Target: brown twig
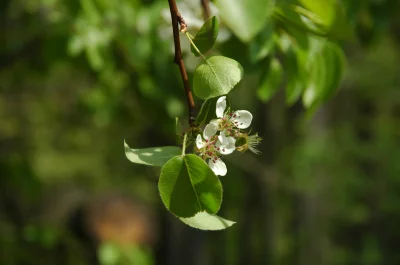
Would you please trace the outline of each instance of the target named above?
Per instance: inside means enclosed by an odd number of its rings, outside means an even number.
[[[209,4],[209,0],[200,0],[201,2],[201,3],[203,10],[203,16],[205,21],[209,19],[211,15],[210,7]]]
[[[179,31],[182,32],[186,32],[187,26],[183,18],[179,12],[175,0],[168,0],[170,9],[174,40],[175,52],[175,56],[174,61],[179,67],[185,91],[187,97],[189,114],[189,121],[190,127],[195,127],[195,105],[187,74],[186,70],[182,56],[182,51],[181,51]],[[177,28],[179,23],[180,29]]]

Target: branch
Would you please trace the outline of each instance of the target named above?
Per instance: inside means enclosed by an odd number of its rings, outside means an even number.
[[[175,51],[175,55],[174,62],[179,66],[182,79],[185,91],[187,97],[189,114],[189,121],[190,127],[195,127],[195,105],[191,89],[189,84],[188,77],[182,56],[182,52],[181,50],[179,32],[186,32],[187,26],[183,18],[179,12],[175,0],[168,0],[170,9],[172,25],[174,41]],[[180,27],[180,31],[178,28],[178,23]]]
[[[205,21],[209,19],[211,15],[210,7],[209,4],[209,0],[200,0],[201,2],[201,3],[203,10],[203,16]]]

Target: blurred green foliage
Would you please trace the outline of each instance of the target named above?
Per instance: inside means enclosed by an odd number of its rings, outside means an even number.
[[[102,0],[63,1],[51,0],[6,0],[1,3],[0,68],[0,263],[5,265],[24,264],[95,264],[90,260],[93,253],[102,264],[263,264],[308,264],[400,264],[399,240],[400,206],[400,69],[400,6],[397,0],[341,1],[321,1],[327,5],[305,0],[268,1],[252,0],[252,7],[241,1],[215,1],[212,12],[227,6],[220,14],[220,35],[212,52],[236,59],[244,66],[244,78],[229,98],[236,108],[250,109],[255,118],[253,127],[264,139],[261,156],[238,155],[228,159],[228,175],[221,179],[224,189],[224,202],[221,215],[238,222],[223,233],[194,234],[177,220],[166,217],[157,192],[158,170],[131,164],[125,157],[122,145],[123,139],[137,148],[175,144],[174,117],[187,121],[186,104],[178,68],[173,63],[173,40],[167,1],[133,0],[106,1]],[[130,195],[148,211],[156,212],[154,222],[159,224],[160,230],[142,229],[158,238],[152,250],[132,240],[132,250],[122,255],[124,248],[105,241],[94,250],[70,223],[71,216],[80,205],[110,191]],[[194,36],[203,22],[200,1],[179,1],[180,10]],[[190,45],[182,39],[185,62],[190,73],[201,60],[190,54]],[[244,19],[235,14],[234,3],[245,6],[239,9]],[[347,58],[346,68],[342,68],[345,53]],[[262,10],[265,4],[274,10]],[[197,108],[202,102],[196,98]]]

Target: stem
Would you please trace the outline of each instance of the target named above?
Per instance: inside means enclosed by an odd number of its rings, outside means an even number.
[[[207,58],[202,54],[194,43],[192,39],[192,37],[189,32],[187,32],[185,33],[189,41],[194,48],[200,55],[203,59],[207,61]]]
[[[182,150],[182,156],[186,155],[185,154],[186,146],[187,135],[185,132],[184,136]]]
[[[208,20],[210,18],[211,14],[211,12],[209,4],[209,0],[200,0],[201,2],[202,7],[203,9],[203,13],[204,21]]]
[[[188,103],[189,119],[189,123],[190,127],[195,127],[195,119],[196,121],[195,112],[195,105],[192,93],[189,82],[187,73],[182,56],[182,52],[181,50],[179,32],[186,32],[187,26],[183,18],[179,12],[175,0],[168,0],[169,5],[170,9],[173,33],[175,50],[175,54],[174,61],[179,67],[184,87]],[[180,27],[180,31],[178,28],[178,23]]]
[[[194,43],[190,34],[191,33],[186,32],[186,35],[189,40],[191,44],[194,48],[201,56],[205,61],[212,71],[218,81],[219,85],[222,87],[221,81],[219,79],[214,69],[205,56],[202,54]]]

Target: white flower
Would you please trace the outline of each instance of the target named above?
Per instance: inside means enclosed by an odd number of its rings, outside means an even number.
[[[222,96],[217,100],[216,107],[216,114],[219,119],[217,120],[221,125],[222,128],[228,128],[233,126],[236,127],[240,129],[245,129],[249,127],[251,123],[253,117],[251,113],[249,111],[245,110],[238,110],[232,113],[226,112],[225,113],[226,105],[226,96]]]
[[[218,156],[223,153],[227,154],[233,152],[234,148],[231,152],[231,146],[226,146],[223,144],[231,144],[231,140],[225,139],[227,137],[216,140],[213,140],[218,138],[217,137],[214,132],[214,139],[209,138],[204,135],[207,135],[206,130],[203,131],[203,137],[198,133],[196,140],[196,145],[200,152],[200,156],[205,160],[208,160],[208,165],[213,171],[215,175],[220,176],[225,176],[227,172],[227,169],[225,164]],[[205,140],[202,140],[204,136]]]
[[[196,140],[196,145],[200,152],[200,156],[205,160],[208,160],[208,164],[216,176],[225,176],[227,172],[226,166],[219,156],[222,154],[225,155],[231,154],[235,149],[235,142],[236,140],[232,137],[226,137],[225,131],[221,132],[219,136],[216,135],[216,124],[210,123],[206,127],[203,133],[203,137],[198,133]]]
[[[225,176],[227,172],[226,164],[219,158],[223,155],[228,155],[232,153],[237,149],[236,144],[236,138],[243,134],[239,129],[245,129],[249,127],[253,118],[251,112],[244,110],[239,110],[234,112],[226,111],[226,96],[222,96],[217,100],[216,107],[216,114],[218,119],[211,120],[209,124],[206,125],[203,132],[203,136],[198,133],[196,140],[196,145],[199,150],[199,156],[208,162],[210,169],[218,176]],[[246,145],[246,148],[254,147],[257,145]]]

